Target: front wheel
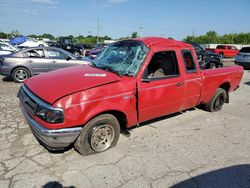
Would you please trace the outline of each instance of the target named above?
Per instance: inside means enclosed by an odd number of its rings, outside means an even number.
[[[225,90],[221,88],[218,88],[216,92],[213,97],[209,103],[205,104],[205,110],[209,111],[210,112],[216,112],[221,110],[226,100],[227,95]]]
[[[22,67],[19,67],[15,69],[14,70],[12,74],[12,78],[15,82],[20,83],[24,82],[24,81],[30,77],[30,73],[27,69]]]
[[[117,144],[120,134],[120,126],[118,121],[113,115],[109,114],[105,114],[98,116],[89,121],[83,128],[82,131],[77,139],[74,144],[75,149],[81,154],[84,155],[88,155],[96,153],[102,152],[111,148]]]

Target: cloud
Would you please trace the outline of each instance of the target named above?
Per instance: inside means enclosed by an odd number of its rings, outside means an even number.
[[[32,0],[32,2],[38,3],[46,5],[53,5],[58,4],[58,1],[56,0]]]
[[[103,7],[110,6],[116,4],[120,4],[128,1],[130,0],[93,0],[91,1],[95,4],[94,5]]]
[[[38,15],[38,10],[32,9],[20,9],[20,12],[25,15],[32,15],[30,16],[34,15]]]
[[[114,4],[118,3],[122,3],[128,1],[126,0],[108,0],[109,3],[116,3]]]

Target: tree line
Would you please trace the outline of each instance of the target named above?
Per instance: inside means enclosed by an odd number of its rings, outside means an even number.
[[[103,40],[112,40],[112,38],[108,36],[101,36],[99,37],[90,35],[86,36],[80,35],[77,36],[70,35],[66,36],[62,36],[65,37],[69,37],[73,39],[74,43],[81,44],[81,43],[90,44],[96,44],[97,42],[97,41],[101,43],[105,41]],[[57,41],[58,40],[60,36],[56,37],[50,34],[46,33],[43,33],[45,34],[39,35],[31,34],[26,36],[29,37],[37,39],[41,39],[46,38],[53,41]],[[0,32],[0,38],[5,39],[9,39],[11,37],[17,37],[21,35],[16,29],[15,31],[11,31],[11,33],[8,33]]]
[[[205,34],[206,35],[194,36],[187,36],[187,37],[183,39],[183,41],[192,42],[196,42],[202,44],[208,44],[212,43],[217,44],[250,44],[250,32],[248,33],[236,33],[230,34],[218,35],[216,31],[210,31]],[[76,36],[70,35],[69,36],[67,36],[72,38],[74,42],[79,44],[82,43],[91,44],[95,44],[98,42],[102,43],[105,40],[112,40],[112,38],[108,36],[101,36],[101,37],[90,35],[86,36],[80,35]],[[30,37],[38,39],[47,38],[55,41],[59,38],[47,33],[45,33],[41,35],[37,35],[33,34],[27,36]],[[11,36],[16,37],[20,35],[20,33],[16,30],[15,30],[10,33],[8,33],[0,32],[0,38],[10,38]],[[135,38],[139,37],[139,36],[137,32],[133,32],[130,37],[123,37],[119,39]]]
[[[230,34],[218,35],[216,31],[210,31],[205,34],[206,35],[194,36],[187,36],[184,40],[184,41],[191,42],[196,42],[202,44],[240,44],[250,44],[250,32],[248,33],[236,33]]]

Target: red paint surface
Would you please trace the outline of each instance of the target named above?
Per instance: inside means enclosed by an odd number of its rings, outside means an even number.
[[[238,49],[237,49],[233,46],[227,45],[223,45],[225,49],[216,49],[218,48],[214,49],[206,48],[207,51],[213,52],[219,54],[221,54],[225,57],[235,57],[239,51]],[[231,49],[232,47],[236,49]]]
[[[149,53],[136,77],[120,77],[115,74],[88,66],[77,66],[60,70],[37,76],[28,79],[25,83],[30,90],[40,98],[56,107],[63,108],[65,113],[65,121],[61,124],[49,124],[36,117],[34,117],[39,123],[48,128],[53,129],[83,125],[91,119],[99,114],[112,111],[120,112],[125,115],[127,122],[127,127],[133,126],[140,122],[193,107],[203,102],[207,102],[211,99],[218,87],[225,83],[230,83],[230,91],[233,91],[238,86],[243,74],[243,69],[239,66],[227,67],[202,71],[198,68],[196,72],[187,74],[185,70],[180,50],[191,50],[194,56],[194,59],[197,59],[195,52],[191,45],[173,40],[160,38],[152,38],[147,38],[135,39],[142,41],[149,49]],[[179,66],[180,76],[161,80],[149,82],[142,82],[141,80],[145,69],[155,52],[164,51],[175,51]],[[106,77],[89,77],[83,76],[88,73],[97,74],[106,74]],[[196,68],[199,62],[196,60]],[[178,83],[184,84],[178,87]]]

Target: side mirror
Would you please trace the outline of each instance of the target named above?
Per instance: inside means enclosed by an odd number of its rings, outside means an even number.
[[[68,61],[72,59],[69,55],[68,57],[66,57],[67,62]]]
[[[149,78],[142,78],[141,81],[144,82],[150,82],[152,80]]]

